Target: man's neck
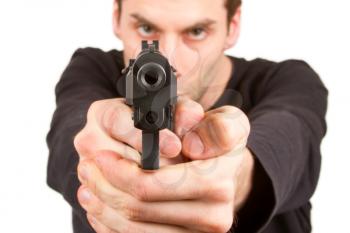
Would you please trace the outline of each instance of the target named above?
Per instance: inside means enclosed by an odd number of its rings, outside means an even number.
[[[225,88],[232,75],[234,67],[229,57],[225,55],[223,55],[221,64],[222,64],[220,68],[218,73],[217,73],[209,84],[203,95],[199,101],[205,111],[206,111],[218,100],[225,90]]]

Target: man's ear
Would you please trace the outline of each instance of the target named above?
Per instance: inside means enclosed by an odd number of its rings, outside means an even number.
[[[120,18],[119,9],[119,5],[117,0],[114,0],[113,7],[113,15],[112,19],[113,31],[116,37],[120,39],[121,39],[120,36],[120,23],[119,16]]]
[[[239,6],[236,11],[234,15],[231,19],[229,23],[228,30],[229,30],[226,38],[225,43],[224,49],[226,50],[232,47],[237,43],[239,36],[240,32],[241,18],[241,6]]]

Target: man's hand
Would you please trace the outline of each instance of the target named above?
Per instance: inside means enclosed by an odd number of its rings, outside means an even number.
[[[204,113],[202,106],[198,103],[186,97],[181,97],[178,101],[176,108],[175,121],[175,132],[182,140],[182,153],[189,158],[193,160],[211,158],[224,154],[230,151],[241,151],[245,146],[250,130],[250,124],[246,115],[238,108],[227,105],[208,111]]]
[[[90,106],[87,116],[87,122],[85,126],[74,138],[74,145],[79,155],[81,161],[87,158],[93,159],[96,153],[101,150],[106,150],[115,152],[125,158],[133,161],[140,165],[142,148],[142,131],[134,127],[134,124],[132,118],[132,110],[125,102],[123,98],[116,98],[97,101]],[[160,166],[173,163],[182,162],[181,157],[178,156],[181,149],[181,142],[176,134],[167,129],[160,130]]]
[[[78,195],[79,201],[88,214],[88,219],[97,232],[109,232],[106,230],[112,230],[116,232],[148,232],[152,233],[181,232],[205,232],[226,233],[233,223],[235,192],[237,188],[237,172],[247,150],[234,156],[229,153],[213,159],[200,160],[162,167],[158,170],[148,172],[141,169],[134,162],[124,159],[116,153],[100,151],[94,160],[85,160],[79,164],[79,178],[83,185],[79,190]]]
[[[244,158],[242,162],[238,167],[237,174],[239,174],[236,183],[237,188],[235,198],[235,209],[238,210],[245,202],[251,190],[251,182],[253,173],[254,161],[253,156],[246,146],[247,141],[250,131],[250,124],[247,116],[238,108],[228,105],[224,106],[205,112],[200,104],[186,97],[180,97],[176,106],[175,123],[175,133],[181,138],[182,144],[182,155],[191,160],[200,160],[217,157],[227,154],[234,156],[236,154],[242,154],[242,150],[246,150],[243,154]]]
[[[88,213],[88,219],[97,232],[104,232],[111,229],[117,232],[193,232],[197,230],[201,232],[227,232],[232,223],[234,211],[243,203],[250,190],[253,161],[251,153],[245,147],[245,142],[249,132],[249,126],[244,125],[247,121],[244,117],[246,116],[233,107],[227,106],[204,113],[200,105],[193,101],[184,98],[179,101],[175,118],[176,133],[180,136],[183,144],[182,152],[191,159],[199,160],[165,167],[153,172],[145,172],[128,158],[138,163],[141,140],[141,134],[138,139],[130,137],[133,125],[129,123],[129,128],[123,128],[124,124],[116,120],[122,117],[120,113],[126,106],[119,102],[114,109],[106,107],[104,102],[100,101],[89,109],[87,125],[75,139],[75,144],[81,158],[78,172],[79,178],[83,184],[78,193],[79,201]],[[171,148],[164,157],[172,157],[181,151],[181,144],[177,147],[179,138],[170,132],[167,142],[173,139]],[[194,133],[198,135],[203,146],[202,152],[198,153],[198,144],[191,142]],[[97,136],[106,132],[110,135],[120,135],[112,138]],[[110,109],[107,113],[100,109]],[[118,145],[114,146],[115,138]],[[125,142],[119,146],[120,141]],[[109,126],[99,127],[104,124]],[[230,127],[228,132],[226,126]]]

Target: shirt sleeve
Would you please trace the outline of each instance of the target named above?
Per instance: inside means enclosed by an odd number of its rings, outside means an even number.
[[[251,197],[255,202],[245,209],[242,221],[249,225],[250,232],[261,232],[272,218],[277,215],[295,209],[308,203],[315,190],[319,177],[321,157],[320,150],[321,141],[326,132],[325,116],[326,112],[328,91],[317,74],[307,63],[297,60],[288,60],[280,64],[269,72],[268,76],[260,81],[259,86],[255,88],[254,107],[247,113],[251,126],[251,130],[246,147],[254,154],[257,163],[254,181],[255,186]],[[255,218],[257,213],[259,217]]]
[[[73,144],[74,137],[84,126],[86,122],[86,114],[91,103],[97,100],[116,97],[117,95],[109,70],[101,64],[103,57],[100,51],[100,58],[97,49],[89,48],[85,48],[75,51],[68,66],[63,73],[55,88],[56,102],[56,107],[51,122],[50,129],[46,136],[46,140],[49,151],[49,157],[47,169],[47,185],[62,194],[64,198],[73,208],[73,215],[79,217],[83,225],[89,226],[86,217],[86,213],[78,203],[76,194],[80,184],[78,179],[76,170],[79,158]],[[94,232],[90,226],[90,232]]]

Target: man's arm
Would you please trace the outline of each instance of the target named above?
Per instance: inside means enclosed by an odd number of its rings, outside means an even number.
[[[275,215],[295,209],[308,203],[316,187],[319,175],[321,158],[320,151],[320,143],[326,132],[326,125],[325,118],[328,92],[316,73],[305,62],[289,60],[283,63],[270,73],[269,82],[261,82],[261,86],[256,92],[255,99],[256,105],[248,114],[251,124],[251,132],[248,139],[247,146],[257,159],[253,190],[245,208],[239,214],[238,232],[243,229],[250,229],[252,233],[263,229]],[[258,214],[262,218],[256,218]],[[252,221],[255,217],[256,222]]]
[[[114,84],[107,77],[111,71],[101,66],[101,62],[96,61],[95,59],[103,59],[97,49],[79,49],[74,53],[70,62],[57,84],[55,89],[57,106],[52,119],[50,129],[47,135],[46,139],[49,150],[49,160],[47,170],[47,184],[56,191],[60,192],[72,207],[74,214],[79,216],[84,226],[89,226],[86,220],[85,212],[78,203],[76,194],[80,184],[77,177],[76,170],[79,158],[73,144],[73,137],[82,129],[86,122],[86,114],[91,103],[97,100],[110,98],[118,96],[114,88]],[[93,232],[92,228],[86,229],[86,231]],[[91,54],[96,54],[96,56],[91,56]]]

